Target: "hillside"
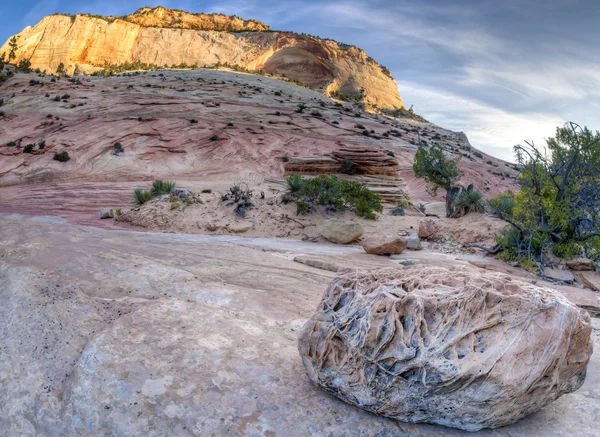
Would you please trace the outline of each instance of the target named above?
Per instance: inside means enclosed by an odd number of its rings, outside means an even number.
[[[396,83],[386,68],[381,66],[361,49],[333,41],[289,32],[271,31],[267,25],[253,20],[245,21],[240,18],[214,14],[195,14],[158,7],[141,9],[126,17],[102,17],[86,15],[53,15],[45,17],[33,27],[28,27],[18,34],[17,61],[29,60],[34,68],[53,73],[62,62],[69,74],[77,72],[88,73],[101,70],[107,64],[115,65],[136,61],[159,66],[182,65],[213,66],[219,63],[239,66],[246,69],[287,76],[326,94],[334,93],[384,108],[405,108]],[[8,40],[0,49],[0,53],[9,53]]]

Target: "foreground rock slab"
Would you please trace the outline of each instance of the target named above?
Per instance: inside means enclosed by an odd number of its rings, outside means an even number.
[[[71,224],[47,217],[28,217],[0,213],[0,408],[0,436],[46,437],[115,436],[141,437],[268,436],[300,437],[329,436],[364,437],[465,437],[465,432],[429,424],[407,424],[376,415],[343,402],[318,388],[306,377],[297,347],[298,332],[315,309],[334,273],[303,265],[290,259],[304,254],[339,264],[373,268],[375,263],[393,263],[390,259],[365,255],[360,247],[231,236],[202,236],[114,231]],[[597,437],[600,426],[600,354],[592,354],[584,387],[511,426],[482,431],[468,437]],[[594,318],[594,345],[600,348],[600,319]],[[95,222],[100,207],[93,209]]]
[[[343,400],[373,413],[408,422],[428,422],[471,431],[508,425],[538,410],[564,394],[575,391],[583,384],[592,350],[590,317],[586,311],[576,307],[555,291],[512,279],[503,274],[482,272],[464,266],[440,267],[416,265],[407,267],[346,274],[331,281],[315,314],[304,326],[299,338],[299,351],[309,378],[322,388]]]

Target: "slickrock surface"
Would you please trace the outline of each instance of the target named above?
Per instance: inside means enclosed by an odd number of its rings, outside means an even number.
[[[384,108],[404,108],[396,83],[386,70],[359,48],[328,40],[287,32],[265,32],[269,27],[254,20],[245,21],[238,18],[204,14],[198,15],[158,7],[154,9],[144,8],[126,17],[100,17],[85,15],[54,15],[45,17],[33,27],[26,27],[19,35],[19,48],[16,61],[29,59],[33,67],[53,73],[62,61],[70,75],[77,68],[87,74],[100,69],[107,63],[114,64],[136,61],[158,65],[186,65],[213,66],[219,62],[286,76],[328,93],[336,91],[356,98],[366,93],[365,102]],[[0,53],[9,51],[7,41],[0,49]]]
[[[1,215],[0,249],[0,435],[42,437],[119,434],[137,437],[179,436],[333,436],[483,437],[594,437],[600,425],[600,358],[593,354],[583,387],[511,426],[474,434],[427,424],[406,424],[374,415],[343,402],[319,389],[306,376],[297,349],[297,333],[314,311],[334,273],[292,261],[299,256],[311,256],[345,266],[369,264],[372,268],[394,265],[390,259],[366,255],[359,247],[222,236],[216,237],[112,231],[74,225],[56,219]],[[593,319],[595,347],[600,347],[600,319]],[[423,252],[410,252],[411,257],[428,255]]]
[[[347,402],[377,414],[415,423],[428,422],[471,431],[508,425],[536,411],[565,394],[579,389],[585,380],[587,365],[592,353],[592,327],[589,314],[570,303],[558,292],[513,279],[503,274],[478,272],[471,268],[453,266],[449,268],[416,265],[403,268],[390,268],[343,275],[332,281],[312,318],[304,325],[299,338],[299,348],[306,371],[311,380],[327,391]]]

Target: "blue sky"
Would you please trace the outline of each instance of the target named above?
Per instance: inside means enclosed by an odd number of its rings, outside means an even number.
[[[389,68],[399,84],[400,92],[407,106],[414,105],[415,111],[441,126],[466,132],[474,146],[498,157],[512,159],[512,146],[526,139],[541,143],[545,137],[552,135],[556,126],[570,120],[600,130],[600,0],[464,0],[460,1],[436,0],[407,1],[401,0],[338,1],[320,0],[261,0],[196,1],[182,0],[142,1],[102,0],[83,1],[61,0],[21,0],[17,2],[2,1],[0,5],[0,37],[3,41],[26,26],[34,24],[45,15],[56,12],[122,15],[130,13],[140,7],[160,5],[197,12],[220,12],[263,21],[275,29],[304,32],[359,46],[379,62]]]

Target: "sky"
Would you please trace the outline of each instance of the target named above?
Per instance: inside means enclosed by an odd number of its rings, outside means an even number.
[[[326,0],[233,0],[222,1],[162,0],[90,0],[23,0],[12,2],[0,2],[0,40],[4,41],[28,25],[34,25],[45,15],[57,12],[126,15],[143,6],[162,6],[196,12],[217,12],[263,21],[274,29],[308,33],[358,46],[391,71],[399,86],[400,93],[406,105],[437,125],[466,133],[474,147],[502,159],[513,160],[512,146],[529,139],[542,146],[544,139],[553,135],[557,126],[573,121],[597,131],[600,127],[600,0],[421,0],[417,1],[391,0],[334,1]]]

